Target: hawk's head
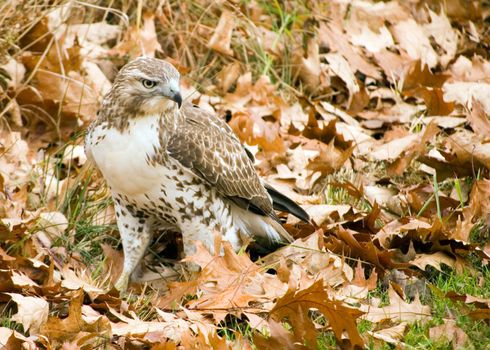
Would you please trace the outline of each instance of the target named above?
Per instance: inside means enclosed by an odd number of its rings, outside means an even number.
[[[127,111],[137,114],[153,114],[160,113],[171,108],[179,107],[182,103],[182,98],[180,92],[180,75],[176,68],[170,63],[160,59],[145,57],[140,57],[125,65],[118,73],[108,97],[120,105],[124,105]]]

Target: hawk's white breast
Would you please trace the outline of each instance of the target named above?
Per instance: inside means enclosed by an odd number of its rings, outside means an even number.
[[[101,124],[93,129],[89,138],[89,151],[113,191],[133,196],[148,192],[153,188],[158,187],[160,174],[155,167],[149,165],[147,161],[148,157],[152,157],[160,147],[158,131],[158,116],[149,116],[130,120],[130,126],[123,131]]]

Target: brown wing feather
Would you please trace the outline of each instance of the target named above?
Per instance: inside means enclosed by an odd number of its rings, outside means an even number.
[[[167,151],[169,155],[191,170],[200,177],[216,187],[219,193],[229,198],[241,207],[263,215],[276,217],[271,200],[261,182],[246,152],[238,139],[228,125],[216,116],[190,104],[185,104],[180,111],[180,125],[178,125],[177,132],[171,136],[167,146]]]

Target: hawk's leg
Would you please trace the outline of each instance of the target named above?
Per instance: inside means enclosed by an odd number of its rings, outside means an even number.
[[[184,221],[181,227],[182,236],[183,244],[183,249],[184,257],[188,257],[196,253],[196,241],[201,241],[212,254],[214,253],[213,235],[211,231],[206,231],[199,225],[195,222],[189,221]],[[199,265],[191,262],[186,262],[186,267],[188,271],[195,272],[199,271],[200,269]]]
[[[114,287],[120,291],[126,291],[131,275],[139,266],[143,258],[151,240],[151,230],[150,219],[146,218],[144,214],[130,210],[131,206],[124,206],[124,204],[116,203],[115,206],[116,213],[118,217],[117,223],[123,245],[124,257],[124,263],[122,273]]]

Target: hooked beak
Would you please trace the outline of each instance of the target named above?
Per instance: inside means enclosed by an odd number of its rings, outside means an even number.
[[[180,93],[181,92],[178,92],[173,95],[172,95],[170,99],[175,102],[176,102],[179,108],[181,107],[182,103],[182,97]]]

